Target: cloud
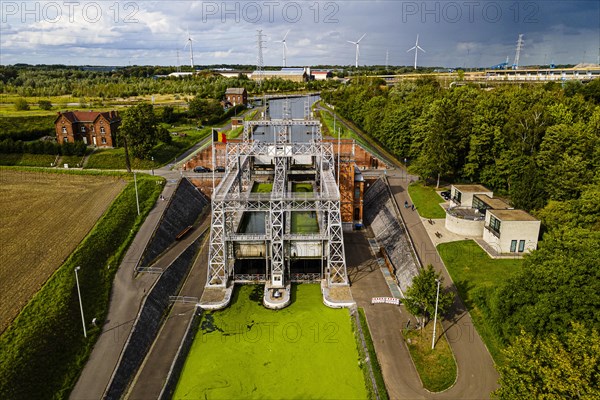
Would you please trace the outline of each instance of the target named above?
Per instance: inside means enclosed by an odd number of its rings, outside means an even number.
[[[176,51],[180,51],[180,61],[184,61],[183,50],[189,32],[194,41],[195,59],[203,64],[222,63],[255,63],[257,55],[257,30],[261,28],[266,36],[264,55],[266,64],[281,65],[281,44],[277,43],[288,29],[288,65],[335,64],[352,65],[354,61],[354,47],[346,42],[367,34],[361,45],[360,64],[384,64],[387,52],[391,65],[412,65],[413,55],[405,51],[414,45],[416,35],[420,34],[420,45],[428,51],[419,55],[419,65],[452,66],[468,64],[475,66],[494,65],[514,56],[517,37],[522,32],[526,37],[522,56],[527,62],[540,63],[554,55],[556,63],[579,61],[585,51],[590,61],[600,45],[598,21],[600,3],[593,1],[537,1],[517,2],[480,0],[476,2],[357,0],[356,1],[240,2],[183,1],[80,2],[70,10],[65,2],[0,2],[0,45],[2,49],[2,63],[56,63],[56,47],[81,64],[126,64],[131,60],[141,60],[145,63],[173,65],[177,62]]]

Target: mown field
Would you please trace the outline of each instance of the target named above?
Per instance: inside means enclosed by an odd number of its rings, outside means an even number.
[[[117,177],[56,174],[0,169],[0,208],[2,212],[2,224],[0,224],[0,241],[2,245],[2,260],[0,267],[0,333],[4,331],[9,323],[56,269],[62,264],[90,230],[112,201],[125,186],[125,182]]]
[[[262,304],[263,287],[244,286],[237,288],[231,306],[225,310],[205,315],[189,354],[173,399],[364,399],[368,397],[350,317],[347,310],[326,308],[323,303],[319,285],[294,285],[292,291],[292,305],[280,311],[267,310]]]

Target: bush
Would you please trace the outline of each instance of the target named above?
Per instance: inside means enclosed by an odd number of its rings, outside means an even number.
[[[27,101],[23,98],[20,98],[15,101],[15,109],[18,111],[26,111],[30,109],[30,107]]]
[[[51,110],[52,108],[52,103],[48,100],[40,100],[38,103],[39,108],[43,110]]]

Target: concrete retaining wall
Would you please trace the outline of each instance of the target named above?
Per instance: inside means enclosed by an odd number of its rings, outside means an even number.
[[[164,213],[158,226],[142,255],[138,268],[143,268],[149,266],[156,258],[173,244],[177,235],[186,227],[194,224],[205,207],[210,204],[210,200],[186,179],[182,179],[169,202],[169,206]]]
[[[419,269],[419,264],[410,242],[407,231],[401,218],[396,211],[394,201],[386,184],[383,179],[377,179],[365,193],[364,202],[364,221],[366,225],[370,226],[380,246],[384,247],[394,268],[394,273],[401,291],[406,291],[411,284],[414,276],[418,275]]]
[[[152,288],[141,307],[129,337],[122,352],[118,363],[104,396],[107,399],[118,399],[122,397],[144,359],[149,349],[156,337],[169,306],[169,296],[177,294],[192,264],[201,245],[203,236],[195,240],[162,274]]]

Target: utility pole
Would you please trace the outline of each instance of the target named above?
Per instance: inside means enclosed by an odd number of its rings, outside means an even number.
[[[82,301],[80,292],[80,288],[78,278],[78,270],[80,270],[80,266],[77,266],[74,270],[76,278],[77,289],[81,314],[82,322],[84,337],[87,338],[87,334],[86,330],[85,321],[82,304]]]
[[[139,217],[140,214],[139,197],[138,192],[136,174],[135,170],[134,172],[134,182],[136,197],[137,213]]]
[[[434,318],[434,327],[432,339],[432,350],[433,350],[435,346],[436,332],[437,316],[439,297],[440,283],[440,279],[436,279],[437,285],[437,289],[436,302]]]

